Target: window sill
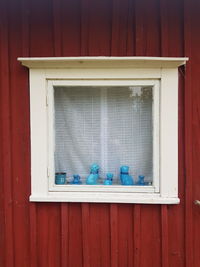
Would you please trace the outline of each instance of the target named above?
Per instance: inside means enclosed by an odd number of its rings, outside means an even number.
[[[106,193],[106,192],[111,193],[153,193],[157,192],[158,194],[158,191],[155,191],[155,187],[153,186],[143,186],[135,185],[131,186],[119,185],[54,185],[50,187],[49,192],[77,192],[77,191],[81,193],[85,192]]]
[[[176,197],[161,197],[161,195],[156,193],[153,194],[149,193],[142,194],[140,193],[135,193],[133,196],[133,193],[117,193],[87,192],[83,193],[77,192],[68,192],[67,194],[62,192],[52,192],[47,195],[31,195],[30,197],[30,201],[43,202],[85,202],[108,203],[124,203],[147,204],[178,204],[180,203],[180,199]]]

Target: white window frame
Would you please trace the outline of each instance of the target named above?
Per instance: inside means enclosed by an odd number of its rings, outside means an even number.
[[[19,58],[23,65],[29,68],[30,72],[30,103],[31,125],[31,192],[30,201],[86,202],[134,203],[144,203],[175,204],[179,203],[178,192],[178,67],[186,62],[187,58],[120,57],[70,57],[68,58]],[[53,86],[152,86],[154,98],[153,103],[153,186],[122,186],[116,185],[111,186],[97,185],[55,185],[54,156],[54,119]]]

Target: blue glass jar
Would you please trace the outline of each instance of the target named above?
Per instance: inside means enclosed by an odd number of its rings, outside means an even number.
[[[66,173],[64,172],[59,172],[55,174],[55,184],[60,185],[66,184]]]

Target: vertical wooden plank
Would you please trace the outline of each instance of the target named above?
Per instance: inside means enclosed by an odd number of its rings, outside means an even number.
[[[111,246],[111,267],[115,267],[119,266],[118,263],[118,230],[119,232],[118,223],[118,204],[110,204],[110,222]]]
[[[69,253],[69,207],[68,203],[61,203],[61,266],[64,267],[68,265]]]
[[[89,55],[89,25],[90,21],[89,17],[90,11],[89,6],[90,8],[90,0],[82,0],[81,3],[81,56],[85,56]]]
[[[89,238],[90,230],[90,204],[86,203],[82,203],[82,234],[83,258],[83,267],[90,267],[90,242]]]
[[[71,0],[65,1],[63,0],[61,3],[61,7],[62,37],[62,55],[65,56],[80,56],[81,48],[81,9],[80,0]]]
[[[191,56],[192,56],[191,50],[192,46],[192,28],[191,21],[192,17],[191,10],[191,1],[185,0],[184,3],[184,24],[185,56],[189,56],[190,60],[187,65],[187,68],[185,80],[185,157],[186,171],[185,194],[185,263],[186,267],[194,266],[193,250],[193,227],[192,204],[193,206],[192,199],[192,195],[193,191],[192,187],[193,181],[193,174],[192,153],[193,141],[192,130],[191,126],[192,112],[193,101],[192,94],[192,60]]]
[[[44,1],[36,0],[34,1],[30,1],[30,24],[29,22],[30,28],[30,56],[35,57],[47,56],[48,57],[53,55],[54,48],[53,45],[53,21],[52,2],[48,0],[42,0]]]
[[[21,41],[22,43],[22,56],[24,57],[28,57],[29,55],[29,47],[30,43],[29,36],[30,31],[29,28],[29,23],[30,9],[28,1],[24,0],[21,0],[21,19],[22,37]]]
[[[111,250],[110,233],[111,229],[110,228],[110,205],[108,204],[101,204],[99,205],[100,209],[99,211],[100,229],[100,250],[101,262],[101,266],[110,267],[111,265]]]
[[[161,0],[160,3],[160,17],[161,35],[161,55],[164,56],[168,56],[169,54],[169,36],[168,19],[168,15],[167,10],[168,5],[166,0]]]
[[[5,238],[6,240],[5,233],[5,225],[4,221],[5,217],[4,208],[4,194],[3,187],[4,189],[3,179],[3,175],[2,168],[0,168],[0,227],[1,231],[0,240],[0,266],[6,266],[5,259]],[[0,160],[2,163],[3,155],[3,151],[0,150]],[[0,128],[0,148],[1,146],[2,137],[1,130],[1,126]],[[0,126],[2,123],[1,117],[0,116]],[[1,110],[0,113],[1,115]],[[1,92],[0,94],[1,96]]]
[[[193,74],[192,78],[193,104],[193,117],[192,121],[193,129],[192,133],[193,135],[193,159],[192,159],[194,171],[193,182],[193,187],[192,202],[194,203],[195,200],[200,200],[200,180],[199,182],[200,162],[199,156],[200,148],[200,138],[199,140],[200,132],[200,123],[199,125],[200,117],[200,81],[199,74],[200,54],[199,50],[200,42],[199,27],[200,29],[200,5],[199,1],[192,1],[192,11],[191,9],[192,15],[192,51],[193,65],[192,70]],[[200,224],[200,207],[196,205],[193,205],[193,240],[194,266],[196,267],[200,266],[200,257],[199,253],[200,247],[200,238],[199,240],[200,232],[199,226]]]
[[[139,267],[140,265],[140,246],[141,226],[141,209],[140,205],[136,205],[138,204],[134,205],[134,211],[133,209],[134,215],[134,237],[133,235],[134,243],[134,267]]]
[[[10,79],[9,64],[8,27],[8,18],[7,1],[1,1],[0,6],[1,19],[0,22],[0,40],[1,38],[0,47],[0,70],[1,68],[0,77],[0,99],[1,133],[1,160],[0,164],[1,168],[3,183],[3,194],[4,198],[3,201],[4,211],[4,215],[3,222],[4,220],[5,242],[4,246],[5,252],[5,267],[14,267],[14,253],[13,230],[13,212],[12,183],[12,175],[11,168],[12,170],[11,151],[11,127],[10,118],[11,114],[10,105],[10,95],[11,97],[10,88]]]
[[[20,266],[22,267],[30,264],[29,243],[30,242],[29,235],[29,216],[28,199],[30,192],[30,158],[26,156],[30,154],[29,143],[29,112],[28,108],[29,104],[28,83],[27,74],[16,60],[18,56],[23,53],[23,48],[21,40],[22,39],[21,14],[21,6],[15,2],[11,1],[8,1],[9,17],[9,51],[10,73],[10,85],[12,94],[10,99],[11,107],[11,131],[12,153],[12,178],[13,200],[13,207],[14,233],[13,237],[14,243],[15,254],[14,258],[16,267]],[[23,105],[21,104],[23,98]],[[24,231],[21,231],[22,227]]]
[[[107,249],[109,253],[109,244],[106,239],[105,236],[108,232],[106,228],[110,229],[109,221],[107,221],[107,225],[105,225],[105,221],[103,220],[106,209],[102,209],[107,206],[105,206],[101,204],[91,204],[90,207],[90,256],[90,260],[91,266],[95,266],[99,267],[102,266],[108,266],[108,262],[105,262],[105,260],[102,255],[107,255],[106,251]],[[106,232],[103,231],[102,233],[103,227],[105,231]]]
[[[159,1],[156,0],[152,1],[145,1],[135,0],[135,35],[136,33],[135,42],[136,52],[137,56],[159,56],[160,54],[160,31],[159,22],[160,24],[159,17]]]
[[[144,267],[147,267],[162,266],[161,259],[161,239],[160,234],[161,230],[160,221],[160,207],[157,205],[142,205],[141,209],[140,236],[140,265]]]
[[[52,0],[53,19],[53,37],[54,51],[54,55],[57,57],[62,56],[62,27],[61,10],[61,0]]]
[[[65,264],[64,266],[70,266],[74,267],[79,266],[83,266],[83,259],[84,249],[82,243],[82,220],[81,216],[82,212],[81,204],[79,203],[71,203],[67,205],[69,205],[68,212],[68,240],[66,240],[66,242],[68,241],[68,260]]]
[[[81,55],[98,56],[110,56],[110,45],[111,23],[111,1],[105,1],[107,0],[99,1],[94,1],[82,0],[81,3]]]
[[[166,267],[169,266],[169,255],[168,238],[168,214],[167,205],[162,205],[161,208],[161,222],[162,240],[162,245],[161,243],[162,251],[162,267]]]
[[[119,266],[133,266],[133,250],[134,246],[133,237],[133,228],[134,230],[133,223],[132,204],[120,204],[122,205],[118,205],[118,237],[119,243],[118,241],[119,251],[119,257],[118,263],[119,261]]]
[[[111,2],[106,0],[103,0],[99,1],[90,1],[89,6],[89,28],[88,41],[88,45],[89,55],[92,56],[109,56],[110,54],[110,44],[111,22]]]
[[[31,203],[29,207],[30,211],[29,210],[30,226],[30,266],[32,267],[36,267],[38,266],[38,262],[37,245],[37,208],[35,203]]]
[[[122,1],[118,0],[114,0],[116,1],[113,1],[112,15],[112,30],[111,49],[111,55],[114,56],[125,56],[127,53],[127,41],[128,31],[127,33],[128,27],[128,16],[129,4],[129,0]]]
[[[134,55],[135,47],[135,41],[134,43],[135,35],[135,30],[134,26],[135,22],[135,14],[134,10],[135,6],[135,2],[131,0],[129,0],[128,7],[128,17],[127,34],[127,53],[126,51],[127,56],[132,56]]]
[[[186,266],[194,266],[196,267],[200,265],[200,258],[199,253],[200,243],[199,239],[200,231],[199,227],[200,221],[200,207],[194,204],[194,200],[200,200],[200,190],[199,175],[200,167],[199,154],[200,148],[199,135],[200,129],[199,120],[200,98],[200,92],[199,94],[200,86],[199,71],[200,57],[199,48],[200,40],[199,35],[200,15],[200,6],[199,1],[191,0],[193,1],[185,1],[185,53],[190,59],[186,68],[186,91],[185,100],[186,110],[190,114],[185,114],[186,118],[185,124],[186,138],[186,146],[187,144],[186,153],[186,173],[187,177],[186,184],[186,208],[185,212],[186,218]],[[188,101],[186,97],[189,97]]]
[[[0,265],[5,266],[6,266],[6,251],[5,244],[6,240],[5,231],[5,213],[4,204],[5,206],[4,199],[4,182],[3,169],[3,165],[2,165],[4,157],[3,144],[3,138],[4,138],[2,126],[3,126],[3,114],[4,110],[1,107],[2,107],[2,103],[1,102],[3,98],[3,90],[1,82],[0,81],[0,148],[1,146],[0,153],[0,227],[1,231],[0,240]],[[2,19],[0,22],[0,40],[2,40],[3,38],[3,29],[5,21],[5,15],[4,16],[3,18],[2,14],[2,10],[5,14],[5,10],[3,7],[2,3],[0,3],[0,15]],[[0,42],[0,67],[2,70],[2,59],[1,61],[3,47],[1,43],[3,42]],[[2,76],[0,72],[0,77],[2,81]],[[4,41],[5,42],[6,38]]]
[[[161,22],[161,46],[162,56],[174,56],[178,57],[179,56],[183,56],[183,51],[184,47],[183,42],[183,2],[176,0],[170,3],[168,2],[170,1],[162,0],[160,2],[160,10],[161,14],[160,18]]]
[[[60,224],[57,223],[60,221],[60,208],[59,210],[60,204],[58,203],[40,203],[40,204],[37,208],[37,236],[38,234],[37,241],[38,239],[37,245],[38,263],[38,267],[48,266],[49,267],[60,266],[61,261],[60,254],[60,237],[61,233]]]

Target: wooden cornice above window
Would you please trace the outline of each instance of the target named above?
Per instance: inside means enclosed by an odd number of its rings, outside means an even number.
[[[18,58],[19,61],[25,66],[29,68],[35,68],[39,69],[44,68],[88,68],[92,67],[99,68],[175,68],[185,64],[188,58],[184,57],[176,58],[178,57],[39,57],[31,58]]]

